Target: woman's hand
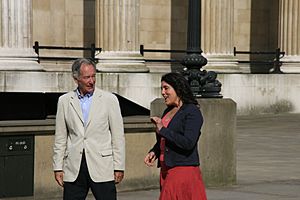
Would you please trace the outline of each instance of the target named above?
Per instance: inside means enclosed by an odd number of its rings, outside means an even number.
[[[156,156],[154,152],[149,152],[146,156],[144,160],[144,163],[149,167],[155,166],[154,165],[154,163],[156,159]]]
[[[163,126],[161,118],[157,117],[152,117],[150,118],[152,123],[156,126],[157,132],[158,134],[160,130]]]

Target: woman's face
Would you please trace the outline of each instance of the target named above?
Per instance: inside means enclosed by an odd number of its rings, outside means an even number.
[[[164,81],[162,81],[161,84],[161,93],[165,101],[165,104],[168,106],[178,106],[180,101],[180,99],[177,95],[176,92],[173,87]]]

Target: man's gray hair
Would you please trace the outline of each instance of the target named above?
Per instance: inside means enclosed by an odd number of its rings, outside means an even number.
[[[84,58],[80,58],[78,59],[77,59],[73,62],[72,67],[72,74],[73,78],[77,79],[80,75],[80,69],[83,64],[88,65],[92,65],[94,68],[96,72],[96,66],[94,62],[92,60]]]

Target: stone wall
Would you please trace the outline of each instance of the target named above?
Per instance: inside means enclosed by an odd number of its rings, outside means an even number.
[[[222,89],[221,93],[224,97],[233,99],[237,104],[237,115],[288,112],[300,113],[299,93],[297,92],[300,86],[300,74],[218,74],[217,78],[222,84]],[[97,73],[97,86],[105,90],[117,93],[122,96],[146,108],[150,108],[150,103],[156,98],[161,97],[160,90],[160,79],[163,73]],[[69,72],[0,72],[0,92],[66,92],[74,89],[76,86]]]

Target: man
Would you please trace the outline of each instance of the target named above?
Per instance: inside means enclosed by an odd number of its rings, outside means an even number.
[[[54,145],[53,166],[55,178],[58,184],[64,188],[64,200],[81,200],[85,199],[90,187],[93,194],[97,200],[116,200],[116,184],[122,181],[124,175],[125,163],[125,144],[123,123],[119,105],[117,98],[112,94],[99,89],[95,87],[96,77],[96,68],[94,63],[87,59],[82,58],[75,61],[72,66],[72,72],[74,80],[78,86],[75,90],[63,95],[59,98],[56,119],[55,141]]]

